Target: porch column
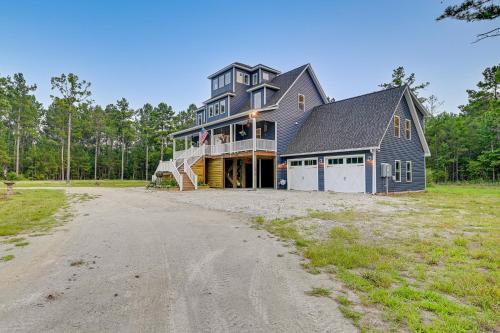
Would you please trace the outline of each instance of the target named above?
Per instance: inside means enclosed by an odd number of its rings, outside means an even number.
[[[185,136],[184,150],[187,150],[188,148],[188,136]]]
[[[213,148],[214,142],[214,131],[212,128],[210,131],[210,155],[213,155],[214,153],[214,146]]]
[[[233,128],[234,124],[230,124],[230,153],[234,152],[233,151],[233,136],[234,132]]]
[[[256,153],[256,119],[254,116],[252,119],[252,139],[253,143],[252,156],[252,186],[253,190],[256,190],[257,186],[257,169],[256,160],[257,162]]]

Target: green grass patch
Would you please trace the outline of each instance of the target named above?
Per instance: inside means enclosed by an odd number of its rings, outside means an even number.
[[[30,242],[24,241],[22,242],[20,242],[13,244],[17,247],[24,247],[30,244],[28,243]]]
[[[315,287],[311,289],[313,290],[307,291],[305,293],[310,296],[321,297],[328,297],[330,296],[332,292],[330,289],[326,288],[319,287]]]
[[[6,262],[14,259],[16,257],[13,255],[6,255],[1,257],[0,258],[0,262]]]
[[[495,331],[500,325],[500,187],[476,185],[469,186],[435,185],[425,193],[417,193],[398,196],[399,203],[393,206],[412,208],[405,211],[400,210],[392,213],[376,213],[356,212],[354,208],[335,212],[309,211],[307,217],[331,221],[334,226],[325,239],[310,239],[306,231],[297,229],[296,219],[276,220],[268,222],[262,221],[264,228],[284,239],[294,240],[301,255],[309,260],[302,266],[309,271],[326,271],[331,273],[347,287],[356,293],[364,306],[375,307],[381,312],[381,317],[394,331],[431,332],[472,332]],[[347,298],[337,297],[340,311],[359,326],[363,314],[353,310],[352,305]]]
[[[13,195],[5,199],[0,199],[0,236],[14,236],[20,233],[45,231],[57,224],[54,215],[60,207],[64,205],[66,201],[66,197],[64,191],[58,190],[25,190],[23,191],[18,191]],[[17,243],[11,239],[7,242]]]
[[[31,187],[144,187],[149,183],[142,180],[77,180],[72,180],[69,184],[64,181],[16,181],[14,187],[14,188]],[[5,187],[4,183],[0,183],[0,187]]]

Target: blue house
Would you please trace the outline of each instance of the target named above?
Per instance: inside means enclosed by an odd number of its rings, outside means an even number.
[[[423,131],[423,122],[428,113],[408,87],[404,86],[380,91],[339,101],[329,101],[309,63],[284,73],[265,65],[250,66],[240,63],[234,63],[207,77],[211,83],[211,95],[196,112],[196,124],[187,129],[173,133],[174,153],[172,161],[161,161],[156,172],[169,172],[174,176],[181,190],[196,189],[201,182],[215,188],[269,188],[314,191],[359,192],[367,193],[416,191],[425,190],[425,157],[430,155]]]

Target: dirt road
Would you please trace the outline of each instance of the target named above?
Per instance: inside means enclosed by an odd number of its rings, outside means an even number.
[[[314,287],[328,287],[333,282],[326,277],[308,274],[300,266],[299,257],[288,252],[292,251],[265,232],[251,228],[246,216],[205,209],[172,200],[172,193],[156,192],[147,193],[144,189],[100,189],[80,188],[67,190],[72,193],[86,193],[100,195],[93,200],[74,204],[76,216],[72,221],[47,236],[29,238],[31,245],[18,251],[14,260],[0,265],[0,332],[297,332],[346,332],[357,331],[350,322],[342,317],[335,302],[330,299],[307,296],[304,292]]]

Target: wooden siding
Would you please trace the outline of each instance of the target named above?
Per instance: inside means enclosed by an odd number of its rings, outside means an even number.
[[[191,167],[193,171],[198,177],[198,181],[202,183],[205,183],[205,160],[204,158],[200,158],[195,164],[191,166]]]
[[[224,171],[223,172],[224,167],[223,158],[220,158],[216,159],[207,159],[208,168],[207,181],[208,185],[213,188],[223,188],[224,186],[224,179],[223,181]]]

